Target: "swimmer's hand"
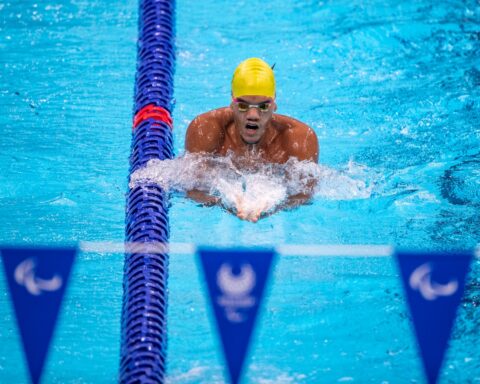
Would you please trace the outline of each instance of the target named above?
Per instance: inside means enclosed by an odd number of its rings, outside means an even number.
[[[260,218],[267,210],[267,204],[262,204],[260,207],[250,208],[244,199],[243,195],[237,195],[235,199],[236,211],[237,216],[241,219],[253,222],[257,222]]]

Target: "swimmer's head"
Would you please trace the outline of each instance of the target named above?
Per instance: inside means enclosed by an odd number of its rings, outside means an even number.
[[[272,68],[264,61],[258,58],[249,58],[239,64],[235,70],[233,75],[231,84],[232,96],[234,98],[245,96],[263,96],[275,99],[275,78]]]

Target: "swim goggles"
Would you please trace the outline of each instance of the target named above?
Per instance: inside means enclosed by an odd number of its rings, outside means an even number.
[[[265,113],[269,111],[271,105],[271,101],[264,102],[257,104],[250,104],[243,101],[241,101],[236,98],[232,99],[237,105],[239,112],[246,112],[251,108],[256,108],[261,112]]]

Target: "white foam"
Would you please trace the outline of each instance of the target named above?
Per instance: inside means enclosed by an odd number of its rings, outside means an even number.
[[[190,369],[186,372],[176,374],[168,377],[165,381],[169,384],[183,383],[198,381],[208,375],[208,367],[204,366],[195,366]]]
[[[335,200],[365,199],[370,197],[372,189],[362,178],[366,175],[364,167],[349,162],[347,169],[343,171],[335,170],[325,166],[292,158],[284,164],[274,164],[262,162],[257,159],[187,153],[180,157],[170,160],[150,160],[144,168],[138,170],[131,175],[130,188],[147,183],[155,183],[167,191],[176,191],[183,192],[195,189],[219,197],[225,207],[234,209],[241,200],[244,211],[248,212],[258,210],[269,211],[285,202],[289,196],[312,192],[316,198]]]
[[[74,201],[65,197],[62,193],[61,195],[49,200],[41,202],[41,204],[47,204],[57,206],[72,206],[72,207],[77,205],[78,204]]]

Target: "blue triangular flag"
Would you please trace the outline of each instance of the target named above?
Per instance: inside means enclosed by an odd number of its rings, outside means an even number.
[[[396,256],[412,318],[415,331],[426,375],[429,383],[436,383],[448,345],[452,328],[456,317],[456,312],[462,298],[466,279],[473,254],[465,252],[443,253],[397,252]]]
[[[0,250],[2,257],[6,276],[22,340],[32,383],[38,383],[40,379],[61,304],[76,252],[75,248],[51,249],[3,248]]]
[[[230,375],[231,383],[238,383],[240,379],[251,336],[266,284],[274,254],[273,250],[209,249],[203,248],[198,251],[203,269],[218,329]]]

